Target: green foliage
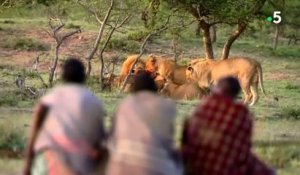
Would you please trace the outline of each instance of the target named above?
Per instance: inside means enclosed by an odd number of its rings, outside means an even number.
[[[86,82],[86,85],[92,89],[97,90],[97,89],[100,90],[99,78],[95,76],[89,76]]]
[[[16,106],[18,102],[18,100],[11,94],[4,94],[6,95],[1,95],[0,98],[0,106]]]
[[[129,40],[137,41],[141,41],[145,39],[149,32],[145,30],[134,30],[136,31],[132,31],[128,33],[127,38]]]
[[[271,52],[273,53],[272,54],[275,56],[286,58],[290,58],[288,57],[295,58],[300,58],[300,48],[294,48],[288,47],[290,48],[284,47],[280,47],[276,50]]]
[[[285,89],[292,90],[300,90],[300,85],[294,85],[290,83],[288,83],[285,87]]]
[[[233,0],[235,1],[229,0],[209,0],[211,1],[203,0],[187,0],[189,1],[181,0],[164,0],[165,4],[174,8],[186,9],[191,12],[194,17],[199,18],[199,15],[204,16],[211,20],[218,21],[229,24],[234,24],[238,23],[242,21],[247,21],[257,17],[257,4],[263,1],[259,0]]]
[[[45,51],[49,50],[49,47],[45,44],[40,42],[40,41],[30,38],[11,37],[6,39],[3,44],[1,44],[3,48],[11,49],[16,50],[37,51]]]
[[[108,50],[119,50],[127,52],[136,53],[137,53],[139,48],[139,44],[136,42],[127,40],[126,38],[121,37],[119,38],[112,38],[108,44],[107,47]]]
[[[281,114],[281,117],[289,119],[300,119],[300,108],[288,106],[284,107],[283,107],[280,116]]]
[[[79,25],[77,25],[73,23],[67,23],[65,26],[66,29],[79,29],[82,27]]]
[[[0,127],[0,150],[4,150],[16,152],[21,152],[23,151],[25,147],[26,139],[24,135],[24,132],[17,129],[17,128],[13,130],[9,131],[5,131],[3,127]]]

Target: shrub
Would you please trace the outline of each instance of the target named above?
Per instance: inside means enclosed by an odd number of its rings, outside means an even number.
[[[0,134],[0,149],[16,152],[21,152],[23,151],[25,147],[26,139],[24,135],[24,132],[20,130],[16,129],[15,130],[5,131],[2,127]]]
[[[86,85],[92,89],[95,90],[100,90],[99,77],[99,75],[95,75],[97,76],[90,76],[87,78]]]
[[[291,90],[295,90],[300,89],[300,85],[294,85],[289,83],[289,85],[288,83],[285,87],[285,89]]]
[[[80,29],[81,27],[82,26],[71,23],[68,23],[65,27],[67,29]]]
[[[284,107],[283,107],[281,112],[281,116],[288,119],[300,119],[300,108]]]
[[[19,50],[36,51],[45,51],[49,50],[49,46],[34,39],[30,38],[25,38],[11,37],[13,38],[9,38],[3,43],[2,47],[15,50]]]
[[[132,41],[128,41],[127,39],[121,38],[114,38],[112,39],[111,39],[107,46],[108,49],[113,50],[121,50],[127,52],[137,52],[139,48],[139,46],[136,42]]]
[[[13,97],[13,94],[6,94],[6,93],[0,96],[0,106],[16,106],[18,103],[18,99]]]
[[[299,58],[300,56],[300,49],[298,48],[291,48],[283,47],[279,47],[279,48],[271,53],[275,56],[289,58]]]
[[[130,40],[136,41],[140,41],[144,40],[144,39],[147,35],[149,33],[144,30],[139,30],[137,31],[133,31],[129,33],[128,32],[127,39]]]
[[[3,23],[6,24],[13,24],[16,23],[12,20],[4,20]]]

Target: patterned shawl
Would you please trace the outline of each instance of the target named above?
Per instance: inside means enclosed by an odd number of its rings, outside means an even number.
[[[213,95],[204,100],[204,101],[196,110],[192,118],[186,123],[183,138],[183,156],[186,169],[188,175],[270,175],[274,173],[271,170],[251,153],[252,119],[248,110],[244,105],[235,102],[221,95]]]

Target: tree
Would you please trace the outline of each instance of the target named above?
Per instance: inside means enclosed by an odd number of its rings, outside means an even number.
[[[65,25],[60,19],[58,22],[58,24],[53,24],[53,22],[50,18],[49,22],[49,26],[51,30],[52,31],[47,33],[55,40],[56,44],[54,52],[54,57],[52,65],[50,68],[49,77],[49,84],[50,88],[52,86],[55,73],[58,62],[59,56],[59,51],[60,47],[65,40],[75,34],[81,32],[81,29],[77,29],[68,33],[60,34],[61,31]]]
[[[193,17],[197,19],[199,27],[200,27],[203,33],[203,44],[205,52],[206,58],[213,59],[214,55],[211,35],[210,32],[211,27],[215,25],[220,23],[227,24],[231,26],[237,26],[236,30],[230,35],[224,45],[222,54],[221,58],[226,59],[228,58],[231,47],[234,42],[243,32],[246,28],[249,22],[256,18],[259,14],[266,1],[267,0],[209,0],[211,1],[203,0],[188,0],[190,1],[182,0],[162,0],[164,4],[172,8],[178,9],[189,12]]]
[[[129,19],[129,15],[126,10],[122,11],[125,13],[119,13],[122,9],[122,3],[118,2],[115,0],[110,0],[110,2],[107,6],[105,10],[102,9],[106,4],[102,1],[85,1],[85,2],[77,0],[76,2],[86,10],[90,14],[94,17],[97,22],[99,26],[98,33],[92,48],[87,57],[86,56],[87,62],[87,76],[91,75],[92,67],[92,60],[97,52],[99,52],[99,59],[100,63],[99,70],[99,80],[102,91],[105,87],[104,82],[104,71],[105,65],[104,67],[105,62],[104,61],[103,54],[115,31],[122,27]],[[101,42],[105,35],[105,31],[107,35],[105,42],[101,46]],[[100,13],[103,11],[105,11],[105,14]],[[96,8],[101,6],[102,8]],[[123,18],[123,20],[120,19]],[[105,30],[110,29],[111,30]]]

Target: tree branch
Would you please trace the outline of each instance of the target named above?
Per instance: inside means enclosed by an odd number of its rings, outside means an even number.
[[[87,76],[89,76],[92,68],[91,61],[93,58],[99,47],[100,42],[102,38],[105,26],[105,25],[107,22],[109,18],[114,5],[114,0],[111,0],[111,3],[109,8],[108,11],[107,11],[103,21],[103,25],[102,23],[99,29],[98,34],[92,49],[90,53],[87,57],[88,58],[86,58],[88,62],[87,71]]]
[[[88,56],[87,59],[90,60],[92,59],[98,48],[103,34],[104,28],[105,25],[110,15],[114,4],[114,0],[111,0],[111,4],[105,16],[102,24],[100,28],[99,29],[97,37],[92,50]]]
[[[77,30],[71,32],[64,35],[61,39],[61,41],[62,41],[73,35],[77,33],[81,33],[81,29],[77,29]]]
[[[78,0],[79,1],[76,1],[79,5],[83,7],[86,11],[94,16],[97,22],[101,25],[106,25],[110,27],[111,28],[112,28],[114,27],[107,22],[104,22],[105,20],[102,21],[100,18],[99,14],[95,11],[89,8],[89,7]],[[122,33],[122,31],[115,30],[117,31]]]
[[[102,49],[101,49],[99,57],[101,65],[100,66],[100,76],[99,78],[101,86],[101,89],[104,89],[103,78],[104,66],[103,53],[107,46],[115,30],[119,27],[120,27],[126,23],[129,18],[129,16],[126,16],[120,24],[118,24],[119,18],[118,18],[116,23],[115,24],[115,25],[111,30],[108,37],[107,38],[105,44],[104,44]]]

